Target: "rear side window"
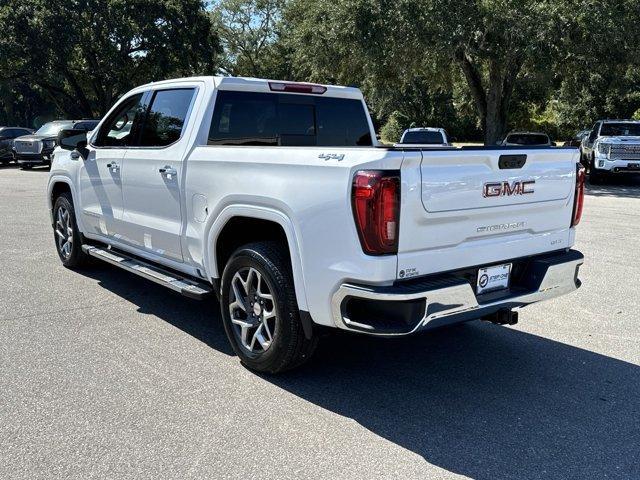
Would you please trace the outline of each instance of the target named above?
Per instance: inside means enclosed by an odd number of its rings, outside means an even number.
[[[168,90],[160,90],[155,92],[150,106],[144,122],[140,143],[141,146],[149,146],[160,147],[169,145],[177,141],[181,136],[186,118],[195,92],[195,89],[170,89]]]
[[[441,133],[436,131],[410,131],[406,132],[402,140],[402,144],[425,144],[429,145],[442,144],[445,142]]]
[[[137,125],[144,112],[142,101],[143,94],[139,94],[131,96],[127,99],[108,117],[99,131],[94,145],[104,147],[111,146],[115,147],[122,146],[128,146],[134,144],[135,136],[134,130],[134,125]]]
[[[209,145],[283,146],[372,146],[372,141],[363,102],[353,99],[325,98],[308,95],[219,91],[216,100],[209,137]]]

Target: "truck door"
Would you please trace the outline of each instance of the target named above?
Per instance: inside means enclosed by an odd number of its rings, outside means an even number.
[[[183,88],[172,87],[153,91],[141,131],[140,139],[137,146],[127,152],[126,165],[123,171],[123,196],[124,208],[122,232],[123,240],[139,248],[175,261],[183,261],[181,246],[182,220],[181,208],[183,163],[188,147],[188,140],[185,132],[197,89],[194,85]]]
[[[88,233],[114,238],[120,233],[123,210],[122,181],[123,164],[127,150],[134,142],[144,108],[144,93],[139,93],[123,99],[120,103],[103,123],[99,131],[88,145],[88,154],[79,171],[79,191],[82,221]]]

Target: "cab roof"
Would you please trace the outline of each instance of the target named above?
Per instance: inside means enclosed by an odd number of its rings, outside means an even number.
[[[221,90],[229,90],[253,92],[303,94],[314,94],[320,97],[330,97],[349,98],[361,100],[364,98],[359,88],[323,84],[319,84],[304,82],[292,82],[280,80],[262,79],[247,77],[207,76],[201,76],[199,77],[190,77],[171,79],[156,82],[152,82],[137,88],[154,87],[170,84],[189,82],[198,82],[213,83],[214,87]],[[273,87],[278,85],[291,85],[295,86],[320,87],[325,90],[322,93],[280,91]]]

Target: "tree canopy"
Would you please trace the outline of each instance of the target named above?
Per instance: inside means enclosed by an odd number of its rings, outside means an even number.
[[[539,129],[563,138],[601,118],[640,116],[640,2],[633,0],[363,0],[98,0],[4,0],[0,12],[0,121],[30,122],[47,112],[73,117],[101,116],[120,95],[135,85],[169,77],[222,72],[233,75],[354,85],[363,89],[375,122],[388,141],[396,141],[398,132],[412,125],[442,126],[458,139],[495,142],[510,129]]]
[[[119,95],[138,84],[169,77],[212,72],[220,52],[219,39],[199,0],[33,0],[26,2],[20,0],[6,0],[0,8],[0,74],[4,85],[20,89],[27,85],[37,91],[42,98],[51,102],[60,113],[79,118],[90,118],[104,114]]]

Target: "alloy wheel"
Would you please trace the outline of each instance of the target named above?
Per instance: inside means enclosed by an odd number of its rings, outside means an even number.
[[[58,251],[65,260],[71,257],[73,245],[73,231],[70,212],[65,207],[61,206],[57,209],[55,229],[57,240]]]
[[[253,354],[260,354],[265,352],[270,348],[276,334],[277,315],[272,292],[267,282],[259,271],[251,267],[244,267],[237,271],[230,282],[229,303],[229,310],[235,336],[245,350]]]

